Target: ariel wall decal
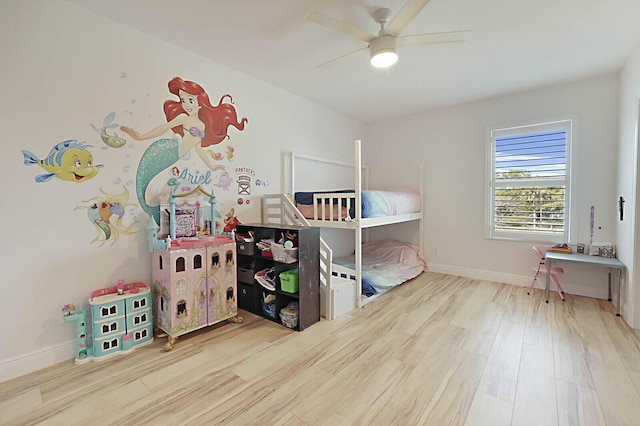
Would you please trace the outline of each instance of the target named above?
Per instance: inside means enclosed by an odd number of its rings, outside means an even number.
[[[186,81],[178,76],[168,82],[169,93],[177,96],[180,100],[167,100],[164,104],[164,110],[167,122],[159,125],[145,134],[141,134],[131,127],[121,126],[121,130],[137,141],[158,138],[170,130],[174,133],[173,137],[155,140],[144,152],[139,162],[136,178],[136,191],[139,203],[143,210],[159,224],[160,220],[160,204],[149,203],[146,194],[152,179],[174,165],[193,150],[212,173],[226,168],[222,165],[212,163],[210,159],[223,160],[214,154],[208,153],[204,148],[218,144],[229,138],[228,129],[231,125],[241,132],[249,120],[245,117],[239,120],[231,96],[227,94],[223,95],[217,105],[212,105],[208,95],[200,85],[191,81]],[[227,149],[227,159],[232,160],[234,149]],[[165,178],[162,185],[166,184]]]

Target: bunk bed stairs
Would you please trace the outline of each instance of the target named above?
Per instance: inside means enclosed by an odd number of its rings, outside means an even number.
[[[333,253],[331,249],[321,237],[320,240],[320,307],[321,315],[330,321],[357,307],[357,294],[356,281],[352,275],[352,271],[339,265],[333,264]],[[299,212],[288,196],[281,194],[262,195],[262,222],[266,224],[295,225],[310,227],[310,223]]]

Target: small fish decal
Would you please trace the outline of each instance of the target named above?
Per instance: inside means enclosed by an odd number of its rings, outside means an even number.
[[[227,191],[232,182],[232,180],[230,174],[225,170],[221,172],[218,183],[214,183],[213,185],[226,191]]]
[[[84,182],[96,176],[99,170],[103,165],[94,165],[92,154],[86,149],[93,146],[72,140],[66,140],[54,146],[47,157],[41,160],[37,158],[34,154],[26,150],[22,150],[24,158],[24,164],[29,166],[37,164],[47,171],[47,174],[39,175],[35,177],[35,181],[39,183],[45,182],[54,177],[64,180],[71,181],[78,183]]]
[[[110,215],[105,215],[105,208],[104,203],[94,203],[89,206],[87,211],[88,217],[91,222],[104,232],[105,236],[104,240],[108,240],[111,236],[111,228],[109,222]],[[108,216],[107,217],[106,221],[104,216]]]
[[[123,185],[123,192],[119,194],[112,194],[105,192],[101,187],[100,191],[105,197],[94,197],[88,200],[82,202],[91,204],[75,207],[75,210],[83,209],[87,209],[87,216],[89,220],[95,227],[97,231],[97,237],[90,243],[99,242],[100,247],[110,240],[113,245],[118,239],[120,234],[130,235],[138,232],[133,229],[136,225],[135,221],[129,226],[124,226],[123,219],[126,214],[126,207],[137,206],[126,202],[129,200],[129,190]]]
[[[226,151],[228,160],[230,161],[232,160],[234,156],[234,152],[235,150],[232,146],[228,146]]]
[[[120,126],[118,124],[112,123],[115,117],[115,113],[111,111],[111,113],[107,115],[103,121],[103,126],[99,129],[95,125],[91,124],[91,126],[100,136],[102,140],[107,146],[115,148],[120,148],[126,144],[126,140],[123,138],[118,136],[115,131],[113,135],[107,134],[107,129],[116,128]]]

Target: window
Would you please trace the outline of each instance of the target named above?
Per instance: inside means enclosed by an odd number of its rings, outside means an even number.
[[[134,341],[137,341],[146,338],[148,335],[148,333],[146,329],[143,330],[139,331],[138,331],[134,333]]]
[[[185,259],[182,257],[178,257],[176,260],[176,272],[184,272],[185,270]]]
[[[146,314],[142,314],[142,315],[134,317],[134,325],[137,325],[143,323],[147,321],[147,316]]]
[[[570,234],[571,178],[570,168],[571,160],[572,120],[564,120],[555,122],[503,129],[494,129],[489,132],[489,154],[487,208],[487,238],[550,242],[568,242]]]

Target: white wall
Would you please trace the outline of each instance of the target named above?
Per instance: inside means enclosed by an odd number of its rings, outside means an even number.
[[[623,306],[623,315],[634,328],[640,328],[640,292],[638,288],[638,259],[636,254],[640,251],[640,238],[638,238],[637,224],[640,217],[637,200],[639,188],[637,183],[638,177],[638,123],[640,111],[640,45],[626,62],[621,72],[620,83],[619,143],[620,147],[617,163],[617,196],[623,195],[625,202],[624,221],[618,222],[617,231],[617,239],[622,248],[619,257],[626,267],[625,287],[622,294],[626,296]]]
[[[577,119],[574,141],[576,184],[574,194],[577,200],[576,235],[572,243],[590,241],[589,210],[593,204],[596,214],[596,230],[593,241],[613,241],[616,237],[616,204],[618,74],[599,77],[422,113],[367,125],[365,142],[369,145],[364,151],[365,163],[371,166],[373,187],[403,184],[415,186],[413,170],[418,159],[423,159],[425,172],[425,220],[424,224],[425,254],[431,270],[522,285],[531,283],[532,268],[538,261],[529,243],[489,240],[484,237],[485,210],[486,132],[488,128],[534,123],[569,115]],[[564,265],[566,274],[562,278],[564,290],[573,293],[606,298],[607,271],[599,268],[577,268],[573,265]]]
[[[249,121],[244,131],[229,129],[229,143],[236,148],[236,156],[225,165],[231,170],[237,166],[252,167],[259,178],[269,183],[269,187],[254,187],[249,204],[237,205],[238,195],[234,185],[227,191],[215,191],[222,212],[234,206],[238,217],[242,222],[259,221],[259,195],[282,191],[281,164],[284,151],[295,149],[314,156],[333,148],[339,156],[351,156],[353,140],[363,136],[364,124],[191,53],[147,36],[60,0],[20,1],[3,1],[0,19],[0,55],[3,61],[0,85],[3,89],[4,101],[0,106],[5,154],[0,157],[2,180],[5,184],[0,222],[3,243],[0,247],[0,266],[3,272],[0,294],[3,306],[0,316],[4,325],[3,341],[0,347],[0,381],[74,357],[74,325],[62,322],[61,307],[70,302],[82,307],[93,289],[114,285],[120,277],[128,281],[150,281],[150,256],[147,246],[145,217],[141,217],[140,232],[132,236],[121,235],[115,245],[108,242],[101,247],[91,242],[97,231],[88,220],[86,209],[74,210],[90,198],[102,195],[100,189],[116,194],[129,181],[134,181],[136,165],[149,142],[130,142],[123,149],[106,148],[89,124],[99,124],[109,112],[116,112],[116,122],[146,131],[165,121],[162,106],[165,100],[174,98],[167,90],[167,82],[176,76],[199,83],[209,94],[214,105],[225,92],[231,94],[240,117],[247,117]],[[37,184],[33,177],[46,172],[37,165],[25,166],[20,150],[25,149],[44,159],[55,144],[68,138],[89,142],[96,163],[105,164],[94,179],[80,184],[55,179]]]

